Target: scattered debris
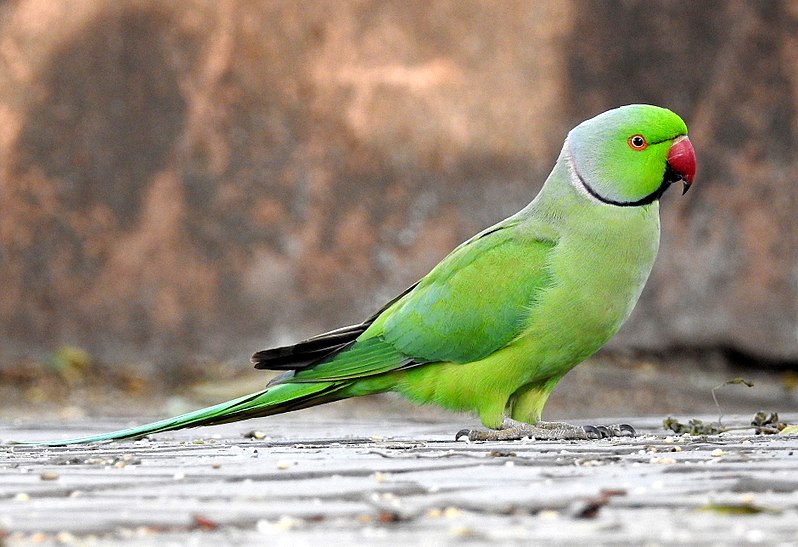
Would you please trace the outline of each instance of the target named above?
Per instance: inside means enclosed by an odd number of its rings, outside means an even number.
[[[570,509],[570,512],[573,517],[579,519],[591,519],[596,518],[601,508],[608,504],[611,498],[615,496],[623,496],[627,494],[626,490],[622,489],[606,489],[601,491],[599,495],[595,497],[582,500],[573,504]]]
[[[740,502],[742,503],[712,503],[705,505],[700,508],[701,511],[705,511],[712,512],[724,515],[734,516],[741,515],[751,515],[763,513],[776,513],[781,512],[775,509],[767,508],[755,505],[752,503]]]
[[[491,450],[488,455],[491,457],[517,457],[517,453],[516,452],[501,450]]]
[[[202,515],[196,514],[192,516],[192,528],[207,531],[215,530],[219,528],[219,524],[209,518]]]
[[[129,465],[137,465],[141,464],[141,459],[136,457],[131,454],[124,454],[119,456],[91,457],[84,458],[76,457],[74,458],[54,459],[52,463],[57,463],[61,465],[89,465],[119,468],[123,468]]]
[[[716,423],[706,423],[698,419],[692,419],[686,424],[681,423],[678,419],[669,417],[663,421],[663,428],[678,434],[687,434],[695,436],[700,435],[715,435],[729,431],[738,431],[753,428],[756,435],[761,435],[778,434],[791,427],[787,434],[792,433],[798,433],[798,427],[790,425],[780,420],[776,412],[767,413],[763,411],[755,413],[750,426],[728,427],[721,425],[720,420]]]
[[[754,383],[741,377],[736,377],[712,388],[711,393],[713,400],[718,411],[718,418],[717,423],[705,423],[701,420],[695,419],[691,419],[687,425],[681,424],[677,419],[669,417],[663,421],[663,428],[681,434],[685,433],[696,436],[699,435],[715,435],[731,430],[722,425],[723,413],[716,396],[716,390],[728,385],[744,385],[748,387],[754,387]]]
[[[404,517],[400,514],[398,512],[386,510],[383,510],[379,512],[377,520],[381,523],[386,524],[400,522],[404,520]]]
[[[676,418],[669,417],[663,421],[663,428],[678,434],[688,434],[696,436],[701,435],[715,435],[728,430],[724,427],[711,423],[705,423],[699,419],[693,419],[689,420],[688,424],[683,424]]]
[[[654,464],[671,465],[676,463],[676,460],[672,458],[664,457],[654,457],[650,458],[649,463]]]
[[[762,411],[761,411],[756,413],[751,423],[757,435],[778,434],[789,425],[780,421],[777,413],[772,411],[769,415]]]

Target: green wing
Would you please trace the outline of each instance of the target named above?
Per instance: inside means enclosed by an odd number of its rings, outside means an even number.
[[[296,371],[282,378],[278,377],[281,382],[323,382],[355,379],[378,374],[414,364],[415,360],[384,341],[381,337],[374,337],[356,342],[346,349],[322,361],[305,368]]]
[[[430,361],[470,362],[482,359],[508,343],[517,336],[536,299],[537,292],[549,282],[545,259],[554,242],[547,240],[521,240],[514,229],[508,226],[489,233],[460,248],[422,280],[417,288],[388,313],[383,328],[383,336],[389,344],[406,354]]]
[[[321,361],[296,371],[282,381],[291,382],[331,381],[360,378],[419,364],[440,361],[464,363],[481,359],[509,343],[518,335],[535,304],[538,292],[551,282],[547,267],[547,256],[556,243],[552,237],[535,237],[518,229],[518,220],[509,220],[485,231],[458,247],[402,297],[393,302],[374,318],[370,326],[349,346]]]

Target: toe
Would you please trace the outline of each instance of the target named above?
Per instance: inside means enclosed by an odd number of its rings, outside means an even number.
[[[612,432],[608,427],[604,426],[596,426],[596,429],[600,432],[601,436],[601,438],[608,438],[614,435],[613,434]]]
[[[599,439],[603,437],[603,435],[601,431],[598,427],[590,425],[586,425],[582,427],[586,434],[588,439]]]
[[[455,437],[455,441],[457,441],[462,437],[466,437],[470,439],[472,432],[472,430],[468,429],[461,429],[456,433]]]

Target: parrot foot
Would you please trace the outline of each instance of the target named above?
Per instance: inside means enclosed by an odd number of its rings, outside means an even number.
[[[513,420],[509,418],[505,418],[500,429],[492,430],[476,430],[462,429],[456,435],[455,440],[465,436],[471,441],[495,441],[518,440],[529,438],[540,440],[582,440],[597,439],[621,436],[635,436],[636,432],[633,427],[627,424],[621,424],[605,426],[578,426],[562,422],[546,422],[540,421],[535,424],[530,424]]]

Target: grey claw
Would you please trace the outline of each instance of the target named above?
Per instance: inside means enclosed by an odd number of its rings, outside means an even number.
[[[603,437],[602,433],[600,429],[594,426],[590,425],[586,425],[582,427],[589,439],[599,439]]]
[[[455,441],[458,441],[461,437],[465,436],[470,438],[471,430],[467,429],[461,429],[461,430],[457,432],[455,437]]]
[[[636,435],[636,430],[631,425],[625,424],[618,424],[620,425],[604,426],[594,426],[590,425],[582,426],[589,439],[599,439],[624,436],[635,437]]]

